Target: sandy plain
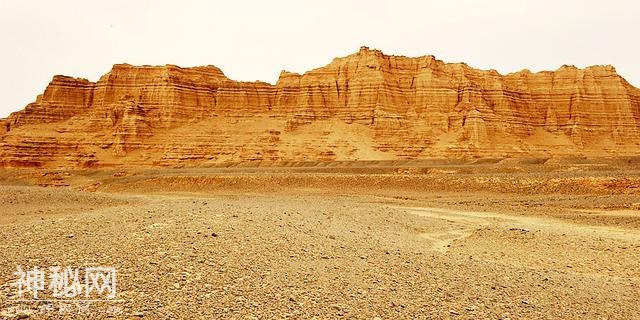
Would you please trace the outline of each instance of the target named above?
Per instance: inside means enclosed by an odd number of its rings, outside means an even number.
[[[506,160],[465,163],[378,162],[362,163],[290,163],[283,165],[166,169],[4,170],[0,174],[0,315],[5,318],[57,319],[61,318],[232,319],[312,318],[385,319],[640,319],[640,166],[637,159],[607,160],[555,159],[511,162]],[[97,302],[82,310],[61,310],[59,302],[16,302],[15,266],[48,268],[54,266],[111,266],[117,269],[117,301]],[[43,305],[49,308],[45,313],[37,309]],[[52,298],[42,291],[41,300]]]

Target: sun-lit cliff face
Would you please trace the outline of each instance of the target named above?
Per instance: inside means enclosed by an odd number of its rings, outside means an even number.
[[[430,56],[416,57],[388,56],[379,51],[363,47],[356,54],[334,59],[329,65],[300,74],[283,71],[276,85],[260,82],[239,82],[228,79],[221,70],[213,66],[182,68],[175,66],[135,66],[119,64],[95,82],[57,75],[34,103],[0,121],[0,162],[2,166],[57,166],[78,167],[114,165],[193,166],[242,161],[358,160],[568,155],[636,155],[640,153],[640,91],[629,84],[610,66],[595,66],[584,69],[566,66],[552,72],[532,73],[526,70],[506,75],[472,68],[463,63],[445,63]]]

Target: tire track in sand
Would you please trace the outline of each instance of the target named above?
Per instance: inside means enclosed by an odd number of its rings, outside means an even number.
[[[453,241],[463,239],[471,235],[477,230],[488,227],[527,231],[535,229],[561,234],[590,235],[588,236],[635,242],[640,242],[640,233],[626,229],[578,224],[559,219],[534,216],[520,216],[488,212],[456,210],[452,209],[427,207],[413,207],[391,206],[392,208],[399,209],[411,214],[427,218],[447,221],[450,230],[423,233],[419,235],[432,242],[432,250],[445,253]],[[640,215],[640,210],[634,213]]]

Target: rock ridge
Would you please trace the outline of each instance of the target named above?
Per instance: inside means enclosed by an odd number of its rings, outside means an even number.
[[[532,72],[526,69],[503,75],[496,71],[475,69],[464,63],[445,63],[431,55],[412,57],[386,55],[379,50],[362,47],[356,53],[334,59],[328,65],[299,74],[282,70],[276,83],[233,81],[214,65],[184,68],[169,64],[162,66],[140,66],[117,64],[97,81],[56,75],[41,95],[23,109],[0,121],[0,165],[4,167],[52,167],[139,166],[202,166],[225,162],[276,161],[387,160],[396,159],[555,156],[603,156],[638,155],[640,136],[640,91],[620,76],[612,65],[597,65],[581,69],[567,64],[554,71]]]

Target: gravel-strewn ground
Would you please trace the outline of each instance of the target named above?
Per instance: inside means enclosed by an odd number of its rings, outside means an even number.
[[[634,184],[638,175],[612,175],[629,185],[602,189],[602,173],[594,174],[595,183],[562,192],[523,192],[523,182],[507,182],[515,176],[487,174],[495,184],[513,183],[512,189],[482,191],[475,182],[471,191],[459,187],[459,179],[472,179],[476,176],[440,175],[438,179],[452,182],[439,190],[425,181],[424,175],[381,175],[385,183],[374,185],[361,174],[334,179],[324,174],[302,173],[291,174],[227,173],[225,181],[181,180],[179,173],[171,179],[137,173],[69,178],[69,187],[47,188],[5,182],[0,188],[0,315],[9,318],[146,318],[150,319],[273,318],[324,318],[547,319],[640,319],[640,197]],[[58,266],[114,266],[117,270],[117,298],[122,301],[90,305],[88,315],[73,311],[62,316],[56,302],[47,313],[18,314],[9,307],[17,305],[14,286],[16,265],[45,267]],[[576,182],[575,178],[536,173],[532,180],[558,188]],[[257,183],[249,188],[245,183],[253,178]],[[33,310],[44,303],[32,303]]]

